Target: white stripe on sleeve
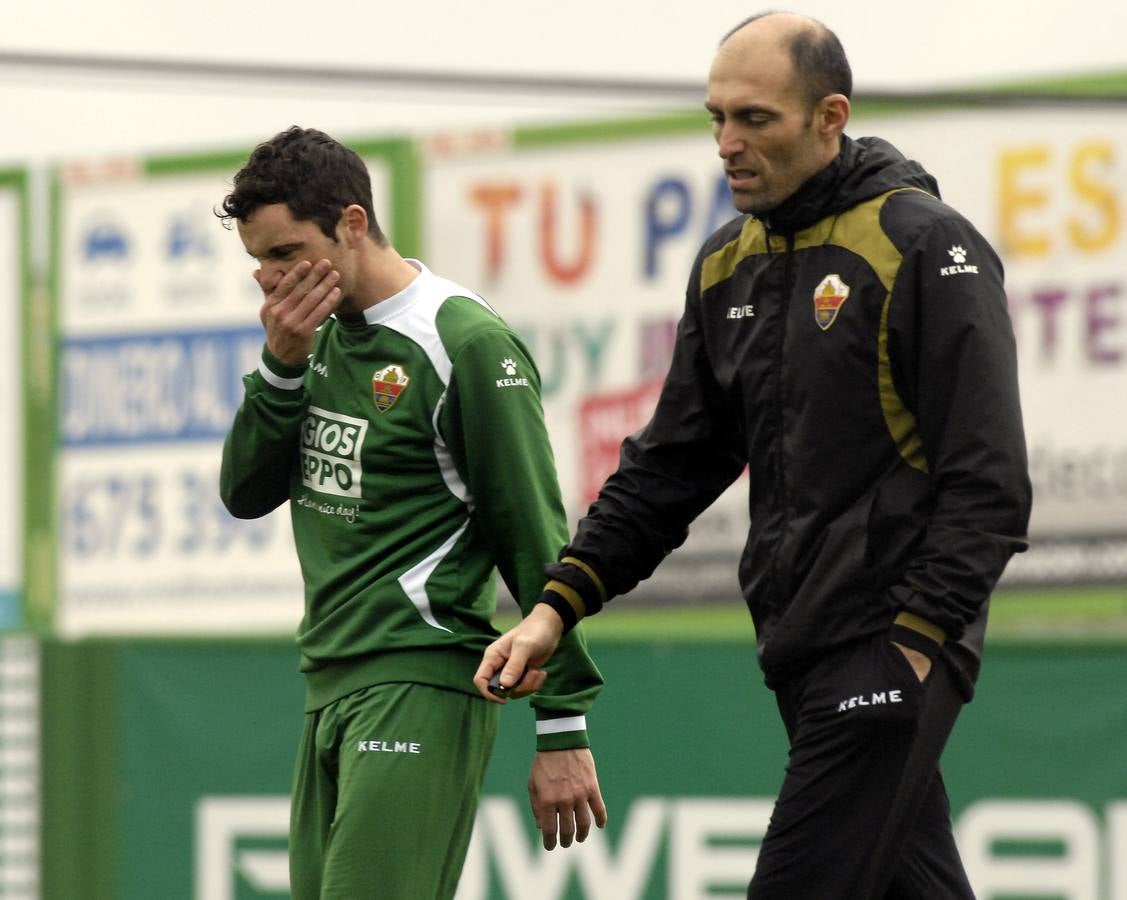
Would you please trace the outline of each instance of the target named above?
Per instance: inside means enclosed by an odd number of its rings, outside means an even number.
[[[304,380],[304,375],[294,378],[285,378],[278,375],[269,369],[264,360],[260,360],[258,368],[259,372],[267,382],[276,387],[281,389],[294,390],[301,388]]]
[[[574,731],[585,731],[587,727],[585,716],[574,716],[536,721],[536,734],[543,735]]]

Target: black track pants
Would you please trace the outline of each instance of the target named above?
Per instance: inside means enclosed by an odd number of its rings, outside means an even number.
[[[963,702],[947,661],[941,656],[922,685],[902,652],[883,635],[838,649],[797,678],[776,686],[777,701],[791,742],[787,771],[748,891],[751,900],[974,900],[952,834],[949,803],[937,764]]]

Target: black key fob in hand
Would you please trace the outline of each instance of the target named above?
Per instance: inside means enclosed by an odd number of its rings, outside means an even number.
[[[509,687],[503,687],[500,682],[501,670],[497,670],[491,678],[488,684],[488,690],[494,695],[500,698],[508,698],[512,690],[523,678],[523,673],[513,686]]]

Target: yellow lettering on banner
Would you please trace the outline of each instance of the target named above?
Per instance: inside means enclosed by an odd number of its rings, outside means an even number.
[[[1082,144],[1071,157],[1069,173],[1072,190],[1095,213],[1095,217],[1084,220],[1073,217],[1067,222],[1068,230],[1073,246],[1081,252],[1097,253],[1106,249],[1115,241],[1120,229],[1120,214],[1119,201],[1113,186],[1104,179],[1113,171],[1115,161],[1113,148],[1109,141],[1098,140]]]
[[[1049,144],[1034,144],[1014,147],[1001,151],[998,160],[998,192],[1000,247],[1005,255],[1017,257],[1047,257],[1054,249],[1053,235],[1065,235],[1069,250],[1091,255],[1108,251],[1119,237],[1123,226],[1120,199],[1113,179],[1116,160],[1115,147],[1109,139],[1093,139],[1081,143],[1068,151],[1062,162],[1054,166]],[[1065,217],[1062,203],[1053,203],[1055,190],[1046,185],[1059,182],[1071,201],[1074,213]]]
[[[1049,201],[1048,193],[1043,189],[1024,186],[1021,175],[1031,169],[1043,169],[1049,164],[1049,152],[1045,145],[1002,151],[998,163],[999,189],[998,194],[1001,246],[1005,254],[1015,256],[1047,256],[1051,249],[1050,237],[1043,231],[1023,230],[1021,220],[1027,213],[1043,211]]]

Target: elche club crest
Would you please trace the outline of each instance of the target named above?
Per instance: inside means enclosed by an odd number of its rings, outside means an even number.
[[[410,381],[409,377],[400,366],[393,364],[373,374],[373,401],[376,408],[380,413],[384,413],[394,405]]]
[[[835,321],[842,306],[848,298],[850,293],[850,287],[836,274],[830,274],[825,277],[814,290],[814,310],[816,323],[824,331],[828,330]]]

